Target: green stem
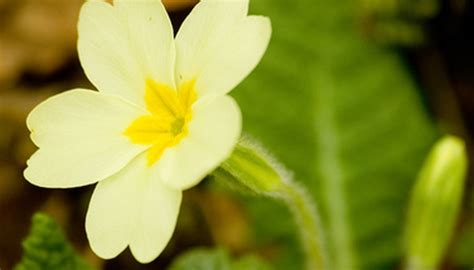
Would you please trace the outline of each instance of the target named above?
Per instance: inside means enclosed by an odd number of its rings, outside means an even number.
[[[221,164],[222,165],[211,174],[221,182],[225,182],[237,187],[243,187],[241,191],[249,191],[256,194],[283,200],[287,205],[291,211],[299,228],[299,233],[301,241],[306,257],[306,269],[311,270],[321,270],[327,268],[327,263],[325,250],[325,246],[322,244],[324,239],[316,207],[306,189],[302,186],[294,182],[289,172],[271,156],[259,145],[248,138],[240,141],[229,158]]]
[[[306,258],[306,269],[310,270],[321,269],[326,269],[326,255],[324,251],[323,240],[323,234],[316,208],[314,204],[309,196],[307,191],[304,187],[293,182],[285,183],[285,186],[282,192],[284,197],[284,199],[291,211],[297,223],[299,230],[300,240],[302,243]]]

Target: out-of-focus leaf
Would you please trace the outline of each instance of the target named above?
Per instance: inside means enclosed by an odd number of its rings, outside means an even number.
[[[437,15],[440,9],[441,4],[441,0],[419,0],[415,1],[409,0],[382,1],[364,0],[359,0],[358,4],[360,16],[360,23],[365,34],[375,41],[384,44],[408,46],[418,46],[425,43],[429,34],[427,34],[427,25],[431,19]]]
[[[232,270],[269,270],[273,269],[269,264],[258,257],[253,255],[248,255],[232,263]]]
[[[175,260],[170,267],[169,270],[271,270],[270,266],[262,260],[255,256],[249,255],[238,260],[232,261],[227,252],[223,249],[213,249],[197,248],[182,255]]]
[[[15,270],[93,270],[81,257],[77,255],[72,247],[67,241],[58,225],[49,217],[44,214],[38,213],[33,216],[33,222],[29,236],[24,240],[23,245],[24,253],[21,261],[15,268]]]
[[[233,93],[241,106],[244,116],[244,129],[261,141],[290,169],[294,171],[296,179],[307,185],[319,206],[327,238],[331,269],[393,269],[401,260],[401,232],[408,195],[422,161],[437,135],[420,99],[417,86],[399,54],[387,48],[381,48],[363,39],[357,29],[356,1],[342,0],[260,0],[251,2],[251,13],[271,16],[273,31],[272,41],[265,57],[252,75]],[[300,269],[303,258],[294,234],[294,225],[287,211],[280,205],[255,199],[248,199],[255,225],[258,243],[267,247],[275,254],[275,267],[279,269]]]
[[[202,249],[197,249],[188,252],[182,255],[175,260],[170,267],[169,270],[220,270],[218,269],[226,270],[230,270],[230,259],[225,251],[221,249],[212,250]]]

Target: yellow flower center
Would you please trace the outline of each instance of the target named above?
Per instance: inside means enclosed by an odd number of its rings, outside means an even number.
[[[176,145],[188,132],[188,125],[192,117],[192,105],[196,99],[196,93],[194,87],[194,80],[189,81],[181,85],[177,90],[173,89],[166,85],[157,83],[151,80],[147,80],[146,84],[145,99],[145,103],[150,114],[142,116],[133,121],[124,133],[133,143],[137,144],[152,145],[148,151],[147,156],[149,166],[153,165],[161,156],[166,148]]]

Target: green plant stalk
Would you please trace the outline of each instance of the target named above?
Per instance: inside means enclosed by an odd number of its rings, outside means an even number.
[[[311,270],[327,268],[326,252],[323,243],[324,238],[322,228],[320,224],[317,209],[306,189],[302,186],[293,181],[291,174],[259,145],[245,137],[236,147],[232,155],[217,169],[212,174],[213,177],[234,187],[242,191],[249,193],[271,197],[284,201],[289,208],[294,218],[298,228],[300,238],[306,257],[306,269]]]
[[[303,187],[292,182],[293,183],[287,183],[282,194],[286,203],[291,211],[298,226],[299,230],[300,240],[303,246],[304,251],[306,255],[306,269],[326,269],[325,265],[326,261],[325,259],[326,255],[323,244],[323,237],[319,217],[318,219],[316,208],[309,196],[307,190]]]

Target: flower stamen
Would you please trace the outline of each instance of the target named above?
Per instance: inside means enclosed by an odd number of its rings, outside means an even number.
[[[189,81],[184,83],[176,90],[166,85],[157,83],[151,80],[147,80],[146,84],[145,103],[150,114],[139,117],[132,122],[124,132],[124,135],[128,137],[132,143],[137,144],[150,145],[147,157],[149,166],[153,165],[161,156],[166,149],[179,143],[188,133],[188,125],[192,117],[192,105],[195,101],[197,96],[194,87],[194,80]]]

